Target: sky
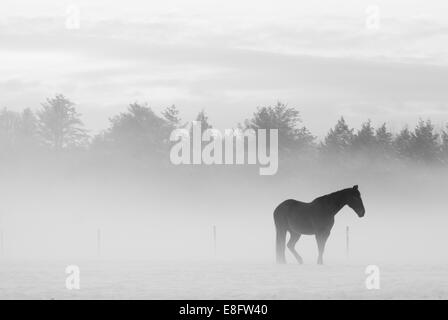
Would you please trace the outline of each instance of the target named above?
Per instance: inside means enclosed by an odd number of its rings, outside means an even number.
[[[281,101],[299,110],[305,125],[320,138],[342,115],[354,128],[369,118],[377,125],[385,122],[396,132],[405,124],[413,125],[419,118],[431,118],[439,129],[448,119],[448,21],[446,17],[448,2],[441,0],[410,0],[366,1],[362,0],[276,1],[206,0],[168,1],[61,1],[1,0],[0,6],[0,106],[16,111],[28,107],[36,110],[46,98],[60,92],[76,103],[86,125],[94,133],[108,127],[109,118],[124,110],[132,102],[147,102],[157,112],[175,103],[185,121],[190,120],[204,108],[217,128],[229,128],[251,116],[257,107],[271,105]]]

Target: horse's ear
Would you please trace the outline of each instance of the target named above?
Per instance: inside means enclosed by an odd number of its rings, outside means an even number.
[[[354,186],[353,187],[354,190],[358,190],[358,185],[356,185]]]

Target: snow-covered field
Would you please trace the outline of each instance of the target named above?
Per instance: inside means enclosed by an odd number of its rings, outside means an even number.
[[[380,290],[367,290],[365,284],[366,276],[365,271],[366,265],[356,264],[331,264],[319,266],[310,263],[301,266],[294,264],[280,266],[270,263],[214,262],[167,262],[102,260],[77,262],[80,269],[80,290],[68,290],[65,284],[67,275],[65,271],[66,266],[73,263],[65,261],[48,261],[0,260],[0,299],[7,299],[448,299],[448,265],[433,266],[427,265],[377,265],[380,269]]]

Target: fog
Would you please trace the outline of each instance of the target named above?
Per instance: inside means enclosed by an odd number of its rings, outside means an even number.
[[[2,0],[0,23],[0,204],[0,298],[173,298],[180,299],[279,298],[448,298],[447,209],[448,172],[447,41],[446,1],[356,1],[352,0],[311,2],[299,1],[164,1],[56,1]],[[367,213],[361,218],[347,205],[338,213],[324,252],[324,266],[317,266],[318,251],[315,236],[302,236],[296,246],[305,263],[299,266],[290,251],[286,249],[287,266],[276,264],[273,210],[287,198],[305,202],[357,184]],[[259,143],[261,130],[278,130],[278,146],[265,141],[270,160],[279,158],[272,175],[260,175],[262,164],[189,164],[171,159],[172,135],[177,130],[194,135],[195,130],[187,127],[192,121],[202,124],[197,133],[210,129],[254,130]],[[380,266],[385,291],[374,293],[364,289],[365,266]],[[82,290],[66,290],[66,266],[81,266]]]
[[[11,163],[3,167],[1,181],[2,197],[0,223],[3,236],[3,259],[87,259],[143,259],[157,261],[252,261],[274,263],[275,228],[273,222],[273,211],[280,202],[289,198],[308,202],[319,196],[358,184],[367,214],[361,219],[347,205],[338,213],[325,253],[326,264],[340,263],[360,263],[441,264],[447,262],[448,256],[444,247],[448,239],[445,229],[448,221],[446,211],[447,169],[439,166],[371,163],[367,159],[341,164],[334,164],[305,160],[292,163],[280,162],[278,174],[271,176],[258,176],[258,166],[214,166],[172,165],[168,161],[159,166],[121,159],[110,159],[103,162],[90,159],[91,155],[74,153],[57,156],[35,157],[27,161]],[[314,236],[302,236],[296,247],[307,264],[316,264],[317,250]],[[348,258],[346,247],[346,226],[350,232]],[[288,252],[287,258],[290,263],[297,263]],[[216,248],[213,236],[213,226],[216,226]]]

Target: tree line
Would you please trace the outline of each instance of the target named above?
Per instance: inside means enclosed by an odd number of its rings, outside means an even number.
[[[135,102],[129,105],[125,111],[109,119],[109,127],[98,134],[92,135],[87,131],[73,102],[60,93],[42,103],[37,112],[27,108],[20,112],[13,111],[3,108],[0,112],[0,153],[6,155],[39,150],[46,152],[61,152],[71,150],[80,150],[91,152],[125,153],[130,155],[156,158],[167,157],[172,142],[168,140],[172,130],[188,125],[181,119],[179,110],[173,104],[158,115],[148,104]],[[281,157],[292,159],[305,156],[334,159],[345,159],[349,157],[365,156],[371,159],[448,164],[448,125],[438,132],[430,119],[420,119],[415,126],[402,128],[399,132],[393,133],[385,123],[375,128],[369,119],[358,129],[351,128],[342,116],[320,142],[303,124],[299,111],[283,103],[279,102],[273,106],[258,107],[254,112],[252,117],[235,126],[244,129],[278,129],[279,143],[279,153]],[[194,120],[200,121],[203,130],[213,127],[205,112],[201,111]]]

